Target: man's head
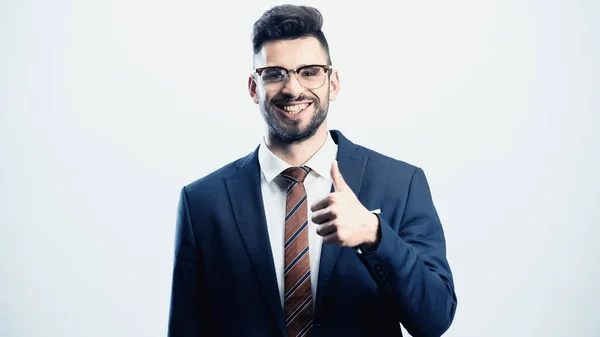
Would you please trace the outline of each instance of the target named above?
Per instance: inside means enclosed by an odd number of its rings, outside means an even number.
[[[301,142],[311,137],[321,128],[326,128],[325,120],[327,115],[330,100],[334,100],[339,89],[339,81],[337,71],[331,70],[331,60],[327,41],[321,29],[323,21],[321,14],[317,9],[303,6],[283,5],[269,9],[254,25],[252,38],[254,55],[253,63],[255,71],[250,75],[248,86],[251,97],[259,106],[261,113],[267,124],[270,136],[288,144]]]

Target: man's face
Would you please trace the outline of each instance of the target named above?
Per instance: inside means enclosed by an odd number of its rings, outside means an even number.
[[[334,71],[329,75],[325,72],[324,84],[318,88],[306,88],[311,85],[303,85],[299,80],[302,75],[290,72],[288,80],[275,90],[268,90],[263,87],[264,81],[256,74],[251,74],[249,81],[249,90],[254,102],[258,104],[261,113],[267,124],[270,136],[275,138],[284,143],[288,144],[301,142],[311,137],[322,127],[327,115],[330,100],[334,100],[339,89],[338,73]],[[295,69],[307,65],[327,65],[327,57],[319,41],[313,37],[308,37],[291,40],[282,40],[265,43],[261,51],[255,56],[254,61],[255,68],[270,67],[281,67],[287,69]]]

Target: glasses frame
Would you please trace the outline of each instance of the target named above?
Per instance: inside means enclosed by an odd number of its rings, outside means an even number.
[[[333,68],[331,65],[312,64],[310,65],[306,65],[296,68],[287,69],[283,67],[277,66],[270,66],[258,68],[255,69],[255,72],[260,80],[264,89],[270,91],[276,91],[281,90],[281,88],[277,89],[267,89],[264,82],[262,80],[261,75],[264,70],[269,69],[282,69],[286,72],[287,76],[287,82],[291,78],[290,73],[291,72],[298,74],[302,69],[312,67],[318,67],[322,68],[325,73],[329,76]],[[310,90],[320,89],[325,84],[325,80],[319,87],[311,88],[307,88],[302,82],[300,78],[298,78],[300,84],[304,87]],[[282,82],[282,88],[286,82]]]

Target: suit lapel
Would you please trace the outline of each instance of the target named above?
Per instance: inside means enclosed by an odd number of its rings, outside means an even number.
[[[337,159],[340,172],[346,182],[357,196],[359,195],[368,158],[368,156],[364,150],[361,151],[359,147],[351,142],[346,138],[338,130],[332,130],[331,135],[333,139],[338,145]],[[322,246],[315,309],[315,313],[319,311],[325,294],[341,248],[340,246],[336,245],[323,244]]]
[[[260,184],[260,169],[258,159],[258,149],[239,162],[237,174],[225,179],[235,219],[244,243],[262,286],[267,301],[283,334],[285,334],[284,318],[280,298],[267,226]]]

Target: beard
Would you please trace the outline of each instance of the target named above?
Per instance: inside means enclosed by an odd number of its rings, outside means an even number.
[[[296,98],[283,94],[279,94],[275,96],[268,103],[264,100],[260,102],[259,107],[264,120],[267,123],[269,136],[277,140],[283,144],[287,144],[300,143],[310,138],[315,134],[327,117],[328,110],[329,92],[323,105],[318,98],[310,98],[303,96]],[[314,113],[305,128],[300,127],[301,120],[282,120],[277,116],[278,112],[272,110],[271,104],[283,104],[295,101],[308,101],[312,101],[312,105],[306,108],[313,107]]]

